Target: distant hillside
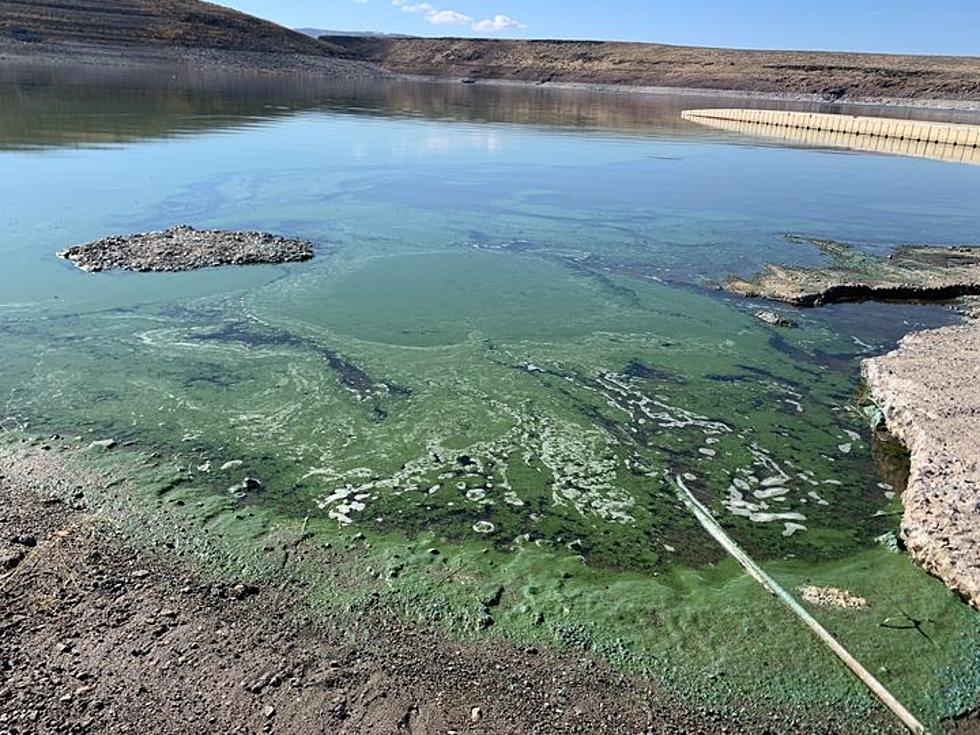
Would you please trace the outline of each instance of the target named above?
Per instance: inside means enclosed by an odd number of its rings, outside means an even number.
[[[376,65],[340,58],[343,50],[303,34],[221,6],[196,0],[0,0],[0,71],[39,66],[69,70],[85,66],[124,75],[151,69],[168,70],[176,80],[200,70],[239,72],[302,72],[337,80],[371,79],[385,75]]]
[[[0,34],[24,42],[75,42],[120,45],[178,46],[224,50],[296,53],[314,56],[330,56],[333,50],[329,46],[302,34],[230,9],[196,0],[0,0]]]
[[[477,79],[521,80],[538,83],[555,82],[679,87],[804,95],[820,95],[829,99],[850,98],[883,98],[949,100],[980,100],[980,58],[907,56],[827,52],[759,51],[685,47],[654,44],[577,41],[536,41],[328,36],[321,39],[344,50],[348,58],[370,61],[398,73]]]
[[[371,37],[394,38],[407,38],[411,37],[401,34],[393,34],[369,31],[345,31],[303,27],[294,29],[299,33],[316,38],[328,36],[349,37]]]

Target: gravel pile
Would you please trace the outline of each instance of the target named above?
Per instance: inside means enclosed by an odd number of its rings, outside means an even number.
[[[198,230],[185,224],[163,231],[121,236],[112,236],[95,242],[74,246],[57,254],[89,273],[116,269],[144,272],[171,272],[230,265],[273,264],[310,260],[314,255],[314,247],[309,241],[286,238],[268,233],[246,231]]]

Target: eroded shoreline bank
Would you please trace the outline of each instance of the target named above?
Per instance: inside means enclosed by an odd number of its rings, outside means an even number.
[[[838,100],[828,100],[823,94],[800,92],[771,92],[709,87],[640,85],[594,82],[550,81],[545,82],[499,78],[481,78],[462,82],[471,86],[514,87],[647,96],[665,95],[669,96],[731,100],[733,105],[738,102],[779,103],[785,104],[787,109],[796,109],[800,104],[817,105],[831,111],[844,110],[850,108],[879,108],[915,111],[922,113],[939,113],[944,121],[949,113],[959,113],[971,120],[975,119],[974,113],[980,113],[980,100],[931,98],[909,98],[882,96],[856,96]],[[459,79],[443,76],[404,73],[392,75],[393,79],[419,83],[460,83]]]
[[[980,608],[980,364],[980,327],[975,300],[963,307],[966,323],[907,334],[891,353],[862,360],[861,371],[872,401],[880,409],[886,428],[910,453],[910,474],[904,495],[900,535],[914,561],[975,607]],[[833,259],[830,265],[819,269],[771,265],[751,279],[728,279],[723,288],[742,297],[771,299],[801,307],[815,307],[838,302],[876,300],[940,302],[980,293],[980,249],[971,247],[902,246],[883,257],[865,254],[849,244],[792,237],[790,241],[811,244]]]
[[[862,374],[890,432],[909,450],[911,464],[908,485],[903,495],[901,537],[914,560],[945,583],[975,607],[980,608],[980,430],[980,323],[974,320],[965,324],[910,334],[889,354],[862,361]]]
[[[504,80],[537,85],[579,84],[630,87],[659,86],[673,89],[742,90],[750,93],[803,94],[822,102],[892,97],[910,100],[927,100],[936,97],[977,103],[975,77],[980,68],[973,59],[963,58],[775,50],[757,51],[658,44],[593,41],[370,37],[326,35],[319,39],[341,50],[346,58],[372,62],[394,73],[428,75],[473,83]]]

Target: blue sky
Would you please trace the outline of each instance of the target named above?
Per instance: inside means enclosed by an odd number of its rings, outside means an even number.
[[[750,48],[788,48],[980,55],[980,0],[823,0],[819,3],[791,0],[427,0],[219,0],[223,4],[291,26],[349,30],[366,30],[421,35],[488,36],[530,38],[591,38]]]

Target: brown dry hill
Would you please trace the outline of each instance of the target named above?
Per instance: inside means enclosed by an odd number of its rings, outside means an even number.
[[[445,77],[551,82],[678,87],[789,94],[822,95],[828,98],[900,98],[980,100],[980,57],[911,56],[826,52],[736,50],[618,42],[492,40],[325,36],[321,40],[344,49],[348,58],[374,62],[394,72]]]
[[[150,69],[162,69],[177,77],[197,69],[225,71],[307,72],[336,80],[374,78],[384,75],[376,65],[338,58],[342,50],[290,29],[221,6],[197,0],[0,0],[0,72],[22,67],[56,69],[98,68],[107,74],[143,73]]]
[[[226,50],[296,53],[318,56],[333,55],[329,45],[269,22],[226,8],[196,0],[0,0],[0,35],[27,43],[56,42],[115,45],[177,46]]]

